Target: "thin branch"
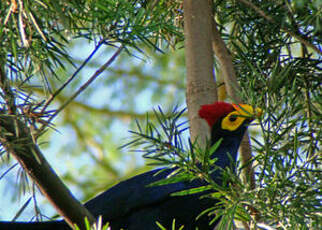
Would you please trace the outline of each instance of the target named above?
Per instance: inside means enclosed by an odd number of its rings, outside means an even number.
[[[177,88],[180,89],[184,89],[186,88],[184,83],[181,82],[183,81],[178,80],[166,79],[166,80],[159,78],[157,78],[152,75],[147,74],[140,72],[135,71],[137,70],[129,70],[118,69],[114,70],[111,70],[112,73],[117,74],[122,76],[126,75],[130,75],[131,77],[131,79],[136,78],[140,80],[152,82],[156,82],[155,83],[160,85],[161,86],[165,86],[172,85]]]
[[[238,83],[231,56],[222,38],[221,37],[216,25],[216,23],[214,20],[213,31],[213,41],[212,43],[214,52],[219,61],[221,65],[221,69],[227,92],[229,96],[234,102],[239,103],[243,103],[239,95],[240,87]],[[244,177],[244,181],[247,182],[247,178],[249,178],[251,188],[255,188],[255,178],[254,171],[252,165],[250,161],[252,157],[250,144],[248,132],[246,132],[240,145],[240,149],[242,164],[248,166],[244,168],[243,173]]]
[[[23,18],[23,10],[24,12],[23,6],[23,2],[22,0],[18,0],[19,4],[18,23],[19,29],[19,30],[21,37],[22,42],[24,47],[29,47],[30,44],[29,44],[26,33],[24,27],[25,29],[25,26]]]
[[[4,71],[3,67],[0,62],[0,87],[3,92],[3,94],[2,96],[5,102],[6,102],[6,106],[8,110],[8,113],[12,115],[16,114],[16,113],[15,94],[13,92],[10,86],[10,84]]]
[[[305,87],[304,88],[304,94],[306,111],[307,117],[308,127],[308,131],[310,139],[310,145],[307,157],[311,158],[313,156],[314,150],[314,132],[312,126],[312,110],[311,106],[312,102],[311,103],[310,88],[311,90],[310,83],[307,78],[304,78]],[[302,54],[303,58],[307,58],[308,55],[307,50],[305,46],[302,46]]]
[[[320,54],[322,54],[322,50],[310,43],[307,38],[302,35],[303,36],[301,36],[290,30],[286,27],[282,25],[281,29],[292,37],[296,38],[301,43],[306,46],[311,48],[315,51]],[[258,7],[252,3],[246,0],[237,0],[240,2],[246,5],[251,8],[257,13],[267,20],[268,21],[273,24],[275,24],[277,23],[273,18],[268,15],[262,10]]]
[[[162,86],[165,86],[172,85],[179,89],[184,89],[186,88],[184,83],[183,83],[181,79],[177,80],[173,79],[161,79],[160,77],[156,77],[152,74],[142,73],[144,72],[140,69],[136,69],[132,68],[134,69],[126,69],[128,70],[122,69],[110,69],[109,72],[119,75],[121,77],[130,77],[131,79],[136,78],[140,80],[145,81],[154,82]],[[92,68],[99,68],[99,64],[96,62],[91,62],[91,64],[86,66],[90,66]],[[77,62],[75,63],[79,63],[82,61],[77,59],[73,61]]]
[[[8,168],[5,172],[0,175],[0,180],[2,180],[5,176],[7,173],[8,173],[18,165],[18,163],[16,163],[14,164]]]
[[[72,107],[75,109],[79,109],[86,110],[86,112],[90,113],[94,113],[112,116],[118,117],[122,119],[146,119],[146,114],[148,113],[149,114],[149,118],[154,119],[155,115],[152,110],[144,113],[138,113],[134,111],[120,110],[113,110],[106,106],[105,106],[101,108],[95,107],[80,101],[75,100],[70,103],[70,107]],[[67,96],[60,94],[55,97],[57,102],[61,103],[67,100]],[[44,91],[39,88],[34,87],[36,88],[32,88],[32,92],[38,94],[42,96],[44,95]],[[53,111],[46,111],[48,112],[44,114],[49,114]],[[42,114],[41,112],[37,112],[37,114]],[[186,112],[183,116],[187,116]],[[48,124],[47,122],[43,121],[44,123]],[[40,122],[39,119],[38,122]],[[45,115],[48,116],[50,115]]]
[[[121,110],[111,110],[111,109],[106,107],[102,108],[98,108],[90,106],[87,104],[77,101],[73,101],[72,104],[76,107],[95,113],[118,117],[122,119],[132,119],[136,118],[137,119],[146,119],[146,114],[148,113],[150,119],[154,119],[155,117],[154,113],[152,111],[148,112],[144,113],[138,113],[129,111]]]
[[[44,112],[46,109],[54,99],[66,86],[70,84],[70,83],[77,75],[89,61],[94,55],[96,53],[103,43],[103,40],[101,40],[97,46],[96,46],[92,52],[84,61],[79,67],[67,81],[53,94],[51,96],[46,102],[42,109],[40,113],[44,113]]]
[[[11,15],[14,13],[16,13],[18,6],[17,7],[17,2],[15,0],[11,0],[11,4],[10,9],[9,9],[7,14],[4,20],[3,25],[3,26],[7,26],[5,25],[7,24],[9,20]]]
[[[213,23],[212,42],[212,47],[216,57],[217,57],[220,63],[221,67],[221,73],[223,77],[225,85],[225,87],[229,96],[236,103],[242,103],[242,101],[239,96],[240,94],[240,88],[239,84],[237,80],[236,74],[232,60],[232,58],[221,36],[219,31],[218,31],[216,23],[214,19]]]
[[[113,61],[117,58],[123,49],[125,47],[121,46],[118,49],[111,58],[96,71],[87,82],[80,87],[62,106],[58,109],[55,112],[50,118],[48,121],[49,124],[66,106],[67,106],[82,92],[101,74]],[[43,129],[42,127],[41,130]]]

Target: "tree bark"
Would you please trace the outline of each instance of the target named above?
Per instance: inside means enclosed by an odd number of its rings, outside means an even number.
[[[186,96],[188,111],[188,115],[190,123],[190,136],[192,141],[195,141],[198,136],[198,143],[201,147],[206,145],[206,138],[209,132],[204,132],[210,128],[204,121],[199,118],[198,113],[201,105],[212,103],[217,100],[217,96],[216,85],[213,72],[213,65],[212,38],[213,17],[212,12],[212,1],[208,0],[184,0],[183,4],[184,14],[185,52],[187,73],[187,85]]]

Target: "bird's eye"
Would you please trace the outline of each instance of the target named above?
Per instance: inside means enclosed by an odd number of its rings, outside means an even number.
[[[232,122],[236,121],[237,120],[237,116],[236,115],[233,115],[229,116],[229,121]]]

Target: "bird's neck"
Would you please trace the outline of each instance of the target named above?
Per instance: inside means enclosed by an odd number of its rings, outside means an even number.
[[[212,132],[211,141],[211,145],[213,145],[219,141],[221,141],[220,145],[219,146],[215,152],[211,155],[211,158],[217,158],[215,165],[219,166],[220,168],[224,168],[228,167],[235,171],[235,165],[236,165],[238,149],[244,133],[244,131],[243,131],[238,135],[222,135],[219,133],[215,131]]]

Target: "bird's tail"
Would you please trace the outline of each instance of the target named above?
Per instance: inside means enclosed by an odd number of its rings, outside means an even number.
[[[57,221],[37,222],[10,222],[0,221],[0,230],[70,230],[70,229],[67,224],[63,221]]]

